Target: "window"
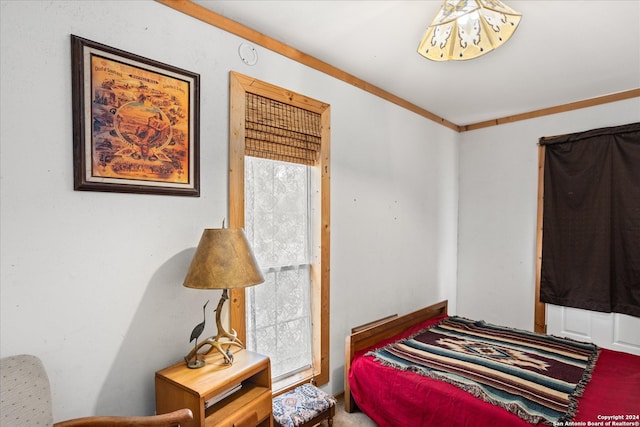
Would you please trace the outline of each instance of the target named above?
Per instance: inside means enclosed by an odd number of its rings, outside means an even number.
[[[313,368],[311,353],[310,277],[311,266],[310,211],[310,191],[309,166],[245,156],[245,230],[265,277],[265,282],[259,286],[250,287],[246,291],[246,310],[247,348],[270,356],[272,377],[276,380],[305,369]]]
[[[266,283],[244,290],[231,290],[230,325],[236,330],[240,339],[264,353],[272,352],[275,392],[286,390],[314,377],[318,384],[328,383],[329,355],[329,153],[330,109],[328,105],[234,72],[230,75],[229,220],[232,227],[244,227],[253,244],[259,262],[265,273]],[[267,300],[274,308],[268,316],[262,308]],[[287,205],[297,207],[283,212],[277,208]],[[288,342],[295,344],[283,351],[282,344]],[[260,306],[256,312],[247,311],[256,305]],[[292,297],[290,289],[297,290]],[[277,198],[283,203],[274,203]]]
[[[627,125],[597,129],[573,134],[541,139],[539,188],[538,237],[539,272],[537,277],[536,330],[543,328],[544,303],[604,312],[615,312],[636,316],[640,316],[640,297],[638,291],[638,280],[640,273],[640,241],[640,185],[640,122]]]

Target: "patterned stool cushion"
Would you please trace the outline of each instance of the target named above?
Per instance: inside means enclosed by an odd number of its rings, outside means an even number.
[[[336,405],[336,399],[311,384],[304,384],[294,389],[273,399],[273,415],[276,422],[283,427],[297,427],[311,420]]]

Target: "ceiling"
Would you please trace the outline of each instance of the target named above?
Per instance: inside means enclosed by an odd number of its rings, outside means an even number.
[[[426,28],[442,4],[442,0],[241,0],[193,0],[197,4],[314,57],[458,125],[466,125],[640,88],[640,0],[585,0],[503,0],[506,4],[522,14],[522,21],[512,38],[499,48],[483,56],[466,61],[434,62],[419,55],[416,50]]]

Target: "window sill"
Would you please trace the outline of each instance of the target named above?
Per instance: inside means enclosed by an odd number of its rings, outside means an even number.
[[[305,383],[312,381],[315,383],[313,372],[314,371],[310,368],[285,378],[273,383],[272,386],[273,396],[277,396],[295,388]]]

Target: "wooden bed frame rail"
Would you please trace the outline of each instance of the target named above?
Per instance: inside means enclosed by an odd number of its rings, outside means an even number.
[[[345,403],[345,410],[348,412],[354,412],[357,407],[351,394],[348,378],[348,376],[353,358],[356,353],[370,347],[383,340],[390,338],[415,325],[431,318],[448,313],[448,299],[399,317],[396,315],[386,317],[352,329],[353,333],[345,339],[345,345],[344,395]]]

